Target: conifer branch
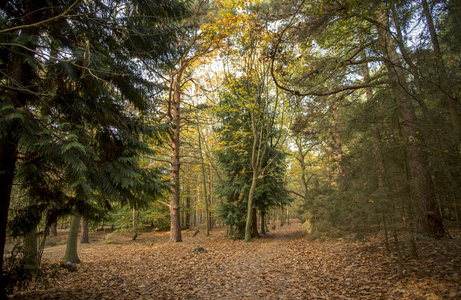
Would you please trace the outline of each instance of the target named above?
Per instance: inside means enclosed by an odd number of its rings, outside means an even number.
[[[82,0],[76,0],[73,4],[68,7],[64,12],[54,17],[38,22],[31,24],[17,26],[1,30],[0,31],[0,35],[3,34],[18,30],[23,30],[25,29],[38,27],[55,21],[62,18],[67,17],[69,12],[75,8]]]

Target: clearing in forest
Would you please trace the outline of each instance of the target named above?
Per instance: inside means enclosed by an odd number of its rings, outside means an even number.
[[[459,233],[451,240],[444,240],[438,243],[420,243],[419,248],[419,258],[404,257],[405,278],[397,279],[395,257],[384,251],[381,240],[376,239],[368,242],[348,242],[342,239],[322,241],[310,241],[305,238],[299,221],[293,221],[289,224],[270,231],[266,237],[255,239],[250,243],[226,238],[224,229],[213,230],[208,238],[201,233],[192,239],[193,231],[183,231],[183,243],[168,244],[168,233],[151,232],[142,234],[135,242],[120,234],[104,240],[101,232],[90,233],[90,244],[79,244],[79,255],[83,263],[78,266],[78,271],[72,273],[58,267],[55,279],[50,277],[48,288],[39,283],[32,286],[27,291],[15,294],[12,299],[432,299],[461,298],[461,246]],[[65,244],[46,248],[43,259],[49,263],[58,263],[64,254]],[[206,251],[193,251],[201,246]]]

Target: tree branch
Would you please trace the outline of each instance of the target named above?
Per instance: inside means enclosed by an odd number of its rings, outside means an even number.
[[[49,19],[45,20],[35,23],[26,25],[22,25],[0,30],[0,35],[2,34],[6,34],[6,33],[18,30],[22,30],[24,29],[38,27],[49,23],[62,18],[66,17],[68,13],[76,7],[83,0],[76,0],[72,5],[67,8],[64,12],[56,16]]]

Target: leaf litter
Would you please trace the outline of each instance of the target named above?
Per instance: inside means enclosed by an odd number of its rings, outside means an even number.
[[[419,258],[404,257],[405,278],[398,279],[396,257],[385,251],[380,238],[373,238],[366,242],[351,242],[340,238],[323,241],[310,241],[304,237],[299,220],[270,231],[267,236],[246,243],[226,237],[224,228],[213,230],[208,238],[200,234],[192,239],[193,231],[183,231],[183,243],[168,244],[168,233],[151,232],[142,234],[135,242],[128,236],[116,236],[109,244],[94,233],[90,233],[91,244],[79,244],[79,256],[82,262],[75,273],[59,268],[57,276],[48,279],[49,283],[46,287],[40,284],[31,285],[28,290],[14,293],[11,299],[434,299],[461,299],[461,245],[459,232],[452,233],[456,238],[435,243],[419,243]],[[45,248],[44,259],[47,263],[59,263],[66,245]]]

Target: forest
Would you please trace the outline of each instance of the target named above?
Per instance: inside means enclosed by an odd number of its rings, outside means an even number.
[[[82,299],[258,299],[388,298],[440,299],[461,297],[461,120],[461,0],[112,0],[7,0],[0,3],[0,279],[0,299],[74,299],[78,293]]]

